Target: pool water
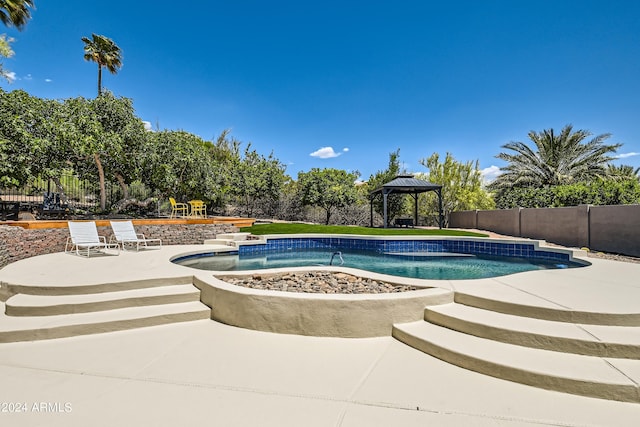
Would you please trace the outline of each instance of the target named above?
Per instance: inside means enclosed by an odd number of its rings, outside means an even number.
[[[303,250],[297,249],[288,251],[268,252],[260,254],[226,255],[218,254],[214,255],[186,257],[173,261],[181,265],[204,270],[221,271],[236,271],[323,265],[343,266],[392,275],[412,278],[446,280],[455,280],[489,278],[522,272],[547,269],[570,268],[580,266],[580,264],[538,259],[531,259],[482,255],[417,253],[413,254],[400,253],[402,254],[380,253],[369,251],[343,250],[339,252],[325,249],[313,249]]]

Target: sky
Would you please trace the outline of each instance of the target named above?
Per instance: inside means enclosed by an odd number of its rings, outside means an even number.
[[[4,69],[11,71],[12,83],[0,82],[4,90],[22,89],[44,99],[97,96],[97,64],[83,60],[83,37],[95,33],[110,37],[123,51],[123,66],[116,75],[103,71],[103,86],[118,96],[131,98],[137,115],[154,129],[185,130],[212,141],[224,130],[264,155],[275,154],[291,177],[314,168],[334,168],[360,172],[361,180],[388,167],[389,153],[400,150],[400,159],[408,173],[428,172],[420,162],[436,152],[443,158],[449,151],[458,162],[478,161],[488,180],[506,163],[496,157],[510,141],[528,142],[529,131],[558,130],[568,124],[596,135],[610,133],[609,143],[623,143],[615,163],[640,167],[640,2],[628,0],[483,0],[306,1],[218,0],[189,2],[112,0],[105,2],[78,0],[35,0],[36,9],[23,31],[0,27],[0,32],[14,38],[14,57],[4,60]]]

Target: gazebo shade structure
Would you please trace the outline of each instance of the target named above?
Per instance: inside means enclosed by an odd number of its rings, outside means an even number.
[[[418,225],[418,194],[430,191],[434,191],[438,195],[439,205],[439,227],[442,228],[443,224],[442,193],[441,194],[442,185],[435,184],[414,178],[413,175],[398,175],[392,180],[381,187],[371,192],[370,195],[371,225],[373,228],[373,201],[378,195],[382,194],[383,199],[384,223],[384,228],[388,228],[388,217],[387,200],[389,194],[411,194],[414,199],[414,223]]]

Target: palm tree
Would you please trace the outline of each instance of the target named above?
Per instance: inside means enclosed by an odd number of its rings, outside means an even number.
[[[18,30],[22,30],[26,24],[26,22],[32,17],[29,8],[34,9],[34,4],[33,0],[0,0],[0,20],[7,26],[15,26]]]
[[[604,175],[606,166],[614,157],[610,156],[623,144],[612,144],[608,145],[603,142],[610,137],[610,133],[599,135],[586,142],[591,133],[585,130],[573,131],[572,125],[566,125],[558,135],[552,129],[544,130],[539,133],[531,130],[528,135],[536,147],[532,148],[521,142],[510,142],[502,147],[515,153],[500,153],[496,157],[509,163],[500,169],[504,172],[490,186],[495,189],[501,189],[513,187],[546,186],[560,185],[593,178]]]
[[[98,96],[100,96],[102,87],[102,68],[105,67],[113,74],[117,73],[118,69],[122,67],[122,53],[120,48],[110,38],[100,35],[92,34],[92,39],[83,36],[81,40],[85,43],[84,52],[84,60],[91,61],[98,63]]]
[[[640,167],[635,169],[630,165],[621,165],[617,166],[612,164],[608,164],[606,169],[604,178],[606,178],[618,181],[631,180],[640,180]]]

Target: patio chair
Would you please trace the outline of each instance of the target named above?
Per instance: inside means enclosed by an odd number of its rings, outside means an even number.
[[[177,202],[176,201],[173,197],[170,197],[169,200],[171,204],[172,210],[171,215],[170,213],[170,218],[178,217],[179,213],[182,216],[188,216],[189,214],[189,205],[185,203]]]
[[[120,245],[124,251],[127,245],[131,246],[135,245],[137,251],[139,251],[140,247],[148,248],[150,243],[152,244],[152,248],[162,248],[162,241],[158,238],[149,239],[145,238],[144,234],[136,233],[132,221],[109,221],[114,234],[111,237],[110,241],[115,240],[116,244]]]
[[[207,205],[201,200],[192,200],[188,202],[191,207],[191,211],[190,216],[195,217],[201,217],[206,218],[207,216],[207,211],[206,213]]]
[[[88,258],[93,250],[97,252],[103,249],[117,249],[119,256],[119,244],[106,243],[106,237],[98,235],[96,224],[94,221],[84,221],[80,222],[76,221],[68,221],[68,227],[70,235],[67,240],[65,247],[65,252],[67,253],[75,251],[77,255],[81,255],[81,251],[86,251],[86,255]]]

